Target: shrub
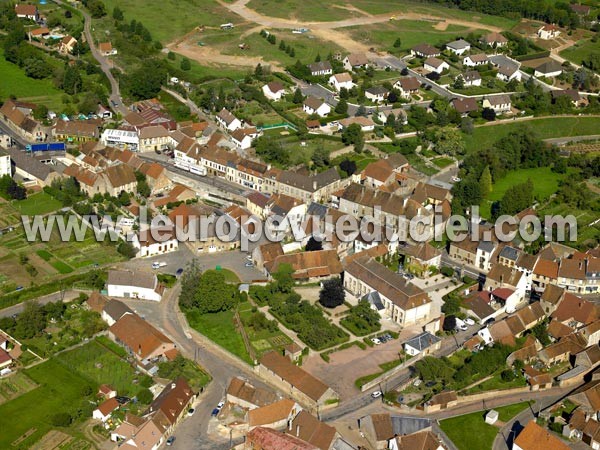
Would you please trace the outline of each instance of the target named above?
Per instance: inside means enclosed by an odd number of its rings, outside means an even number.
[[[64,412],[60,412],[55,414],[51,417],[51,421],[52,425],[60,427],[68,427],[72,422],[72,418],[69,413]]]

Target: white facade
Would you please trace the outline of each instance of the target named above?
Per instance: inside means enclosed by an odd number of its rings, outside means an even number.
[[[538,33],[539,38],[543,40],[548,40],[553,39],[559,36],[562,33],[555,26],[549,25],[551,26],[545,25],[539,29],[537,35]]]
[[[486,98],[485,98],[482,103],[483,108],[486,108],[493,109],[496,113],[500,113],[507,112],[511,111],[511,104],[509,100],[509,102],[497,103],[493,103],[493,104]]]
[[[534,76],[537,77],[554,77],[558,76],[562,73],[562,69],[546,73],[535,70],[534,72]]]
[[[470,56],[466,56],[463,60],[463,64],[464,66],[473,67],[481,65],[487,64],[488,60],[477,60],[473,61]]]
[[[305,104],[303,106],[303,111],[310,115],[315,114],[315,113],[321,117],[325,117],[326,116],[331,112],[331,108],[328,104],[323,102],[316,110]]]
[[[168,253],[173,252],[178,250],[178,246],[179,242],[174,235],[172,239],[167,240],[163,242],[146,242],[141,245],[136,235],[136,239],[131,243],[138,251],[138,257],[149,257]]]
[[[107,146],[117,147],[123,149],[128,149],[132,151],[138,151],[140,142],[137,132],[117,129],[106,129],[102,134],[100,140],[101,143]]]
[[[521,73],[518,69],[513,72],[514,73],[506,74],[505,74],[498,72],[497,77],[499,79],[506,82],[512,81],[513,79],[519,81],[520,83],[521,79]]]
[[[220,117],[217,114],[216,119],[217,123],[222,127],[231,132],[237,130],[237,129],[242,127],[242,123],[239,119],[235,118],[228,124]]]
[[[162,297],[160,293],[156,291],[156,288],[148,288],[136,286],[127,285],[123,285],[107,284],[107,295],[110,297],[133,298],[156,301],[160,301]]]
[[[332,75],[329,79],[329,84],[338,92],[343,88],[347,89],[348,90],[352,89],[353,86],[354,88],[354,84],[351,78],[347,81],[340,81],[338,75],[343,75],[341,74],[335,74],[337,75]],[[344,80],[343,77],[342,80]]]
[[[10,156],[7,154],[2,154],[0,149],[0,177],[7,175],[12,176],[11,161]]]
[[[270,89],[268,84],[265,84],[262,88],[263,93],[267,99],[268,99],[272,101],[277,101],[281,100],[282,96],[284,95],[285,91],[286,90],[282,89],[276,92],[272,92]]]
[[[441,74],[444,70],[448,70],[450,66],[449,65],[449,64],[444,61],[438,66],[434,66],[426,63],[424,63],[424,69],[429,71],[432,72],[436,72]]]

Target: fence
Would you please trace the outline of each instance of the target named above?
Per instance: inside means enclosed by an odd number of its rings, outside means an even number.
[[[297,132],[298,131],[298,127],[291,123],[287,122],[282,122],[282,123],[259,126],[255,127],[261,131],[280,128],[290,128]]]

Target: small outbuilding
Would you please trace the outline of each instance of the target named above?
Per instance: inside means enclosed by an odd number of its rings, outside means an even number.
[[[492,425],[498,421],[499,415],[498,411],[491,409],[493,410],[488,411],[485,416],[485,422],[488,424]]]

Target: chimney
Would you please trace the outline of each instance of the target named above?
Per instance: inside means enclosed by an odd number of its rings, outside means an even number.
[[[317,190],[317,181],[315,180],[313,180],[313,190]]]
[[[288,420],[288,431],[290,431],[291,433],[292,429],[292,420]]]
[[[298,424],[296,427],[296,437],[299,437],[300,427]]]
[[[171,388],[174,389],[175,389],[176,385],[175,383],[171,383]]]

